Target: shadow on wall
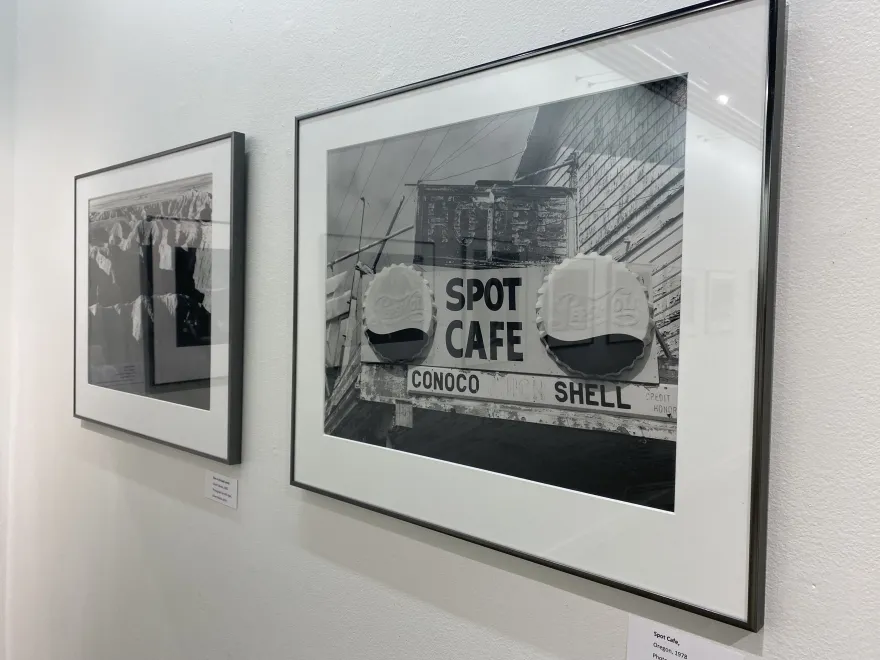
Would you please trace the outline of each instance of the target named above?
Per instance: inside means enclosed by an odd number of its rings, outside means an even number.
[[[188,506],[194,506],[216,516],[232,519],[238,519],[238,511],[220,506],[205,497],[202,489],[204,470],[210,470],[236,478],[240,476],[241,466],[230,466],[188,453],[154,440],[138,437],[130,433],[85,420],[77,420],[85,432],[77,456],[99,469],[127,480]],[[109,448],[110,443],[119,443]]]
[[[585,650],[577,633],[591,615],[601,616],[605,605],[621,610],[619,627],[612,627],[603,634],[615,636],[611,643],[618,645],[626,638],[625,615],[630,612],[757,655],[763,654],[763,633],[753,634],[612,588],[410,523],[304,490],[299,536],[307,549],[342,567],[365,576],[464,619],[476,622],[562,658],[583,659]],[[552,611],[569,613],[567,618],[548,618],[540,616],[541,611]],[[567,604],[560,608],[558,591],[568,592]],[[591,643],[595,643],[596,630],[590,630]]]

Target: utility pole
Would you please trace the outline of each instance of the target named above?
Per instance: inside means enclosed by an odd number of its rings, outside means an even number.
[[[399,204],[391,220],[389,227],[386,232],[386,241],[382,242],[379,249],[372,266],[372,271],[375,273],[387,240],[390,236],[406,198],[405,196],[402,196]]]
[[[358,315],[358,289],[360,285],[360,273],[357,267],[357,263],[358,259],[356,257],[353,268],[352,279],[351,296],[349,302],[349,316],[344,338],[344,350],[342,364],[343,372],[352,356],[354,332],[357,332],[359,322]],[[363,231],[363,225],[366,203],[365,198],[361,196],[362,208],[361,228],[359,237],[358,256],[361,250]]]

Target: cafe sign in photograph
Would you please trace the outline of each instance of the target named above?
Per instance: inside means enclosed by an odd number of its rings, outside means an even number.
[[[367,286],[364,307],[365,340],[360,349],[363,364],[408,363],[407,392],[417,397],[424,394],[577,410],[595,408],[595,412],[675,420],[676,386],[659,382],[658,357],[645,277],[608,258],[582,255],[555,265],[475,270],[395,265],[384,268]]]
[[[674,510],[684,212],[687,79],[678,76],[329,151],[327,159],[328,226],[326,256],[325,433],[669,511]],[[594,127],[594,118],[616,107],[630,107],[633,120]]]

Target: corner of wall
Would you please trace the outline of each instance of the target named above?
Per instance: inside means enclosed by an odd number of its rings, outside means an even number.
[[[13,294],[12,241],[14,219],[13,208],[14,132],[14,80],[16,41],[16,0],[0,0],[0,203],[0,286],[0,660],[8,658],[7,576],[8,520],[11,468],[9,458],[10,454],[12,373],[11,360],[12,316],[10,312]]]

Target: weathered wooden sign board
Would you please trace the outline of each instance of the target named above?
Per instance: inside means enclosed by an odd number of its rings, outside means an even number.
[[[401,403],[411,404],[414,408],[487,418],[624,434],[639,437],[676,441],[677,385],[665,385],[653,388],[659,397],[655,405],[672,407],[667,410],[660,408],[651,411],[650,415],[627,414],[627,409],[620,411],[607,407],[586,404],[588,392],[586,382],[573,379],[549,379],[553,381],[561,380],[568,386],[569,381],[584,382],[583,394],[585,402],[584,406],[562,407],[555,405],[544,405],[503,398],[496,400],[452,396],[447,392],[409,391],[411,380],[410,368],[402,365],[364,364],[360,370],[358,397],[363,401],[396,406]],[[530,379],[539,377],[505,374],[497,375],[501,381],[510,378]],[[608,390],[606,385],[606,402],[616,399],[616,391]],[[458,370],[440,370],[454,372],[453,388],[458,386]],[[493,373],[476,373],[478,378],[494,378]],[[627,404],[631,398],[622,387],[622,400]],[[579,401],[578,388],[575,383],[575,401]],[[503,385],[500,390],[494,390],[495,394],[506,392]],[[520,388],[524,392],[528,389],[520,380]],[[598,388],[592,395],[598,400]],[[447,380],[444,372],[444,387]],[[550,387],[554,393],[555,384]]]
[[[499,268],[475,270],[427,267],[419,269],[433,291],[436,309],[436,323],[431,348],[421,363],[430,366],[527,374],[569,376],[550,356],[541,340],[536,318],[536,305],[539,289],[553,264],[511,268]],[[659,384],[656,341],[632,370],[614,377],[615,381]],[[367,363],[385,362],[371,347],[367,341],[361,346],[361,361]]]
[[[375,321],[370,327],[365,322],[360,349],[359,399],[395,405],[397,426],[409,426],[412,407],[579,428],[585,428],[674,440],[677,415],[677,384],[661,383],[658,360],[662,349],[652,334],[647,335],[645,353],[624,371],[600,377],[579,376],[553,357],[543,339],[537,303],[549,272],[573,253],[572,200],[568,188],[508,185],[497,181],[469,186],[420,185],[412,263],[393,261],[392,269],[412,269],[411,278],[402,272],[393,284],[387,265],[383,276],[390,280],[364,303],[363,317]],[[381,338],[416,331],[425,336],[426,348],[412,360],[389,360]],[[652,303],[652,266],[627,262],[623,267],[635,274]],[[582,305],[586,322],[599,317],[589,311],[605,302],[601,294],[615,292],[572,290],[590,304]],[[403,284],[410,280],[427,284],[425,293]],[[377,275],[365,274],[360,285],[367,291]],[[430,298],[430,309],[422,303]]]
[[[677,386],[669,385],[649,386],[627,383],[585,380],[548,376],[451,369],[422,366],[409,366],[407,374],[407,392],[414,394],[430,394],[479,400],[522,403],[560,408],[639,416],[673,421],[677,419]]]
[[[497,267],[511,264],[548,262],[554,264],[569,255],[569,225],[573,223],[570,208],[571,189],[561,187],[515,185],[509,182],[484,182],[483,185],[419,185],[414,263],[425,266],[470,267]]]

